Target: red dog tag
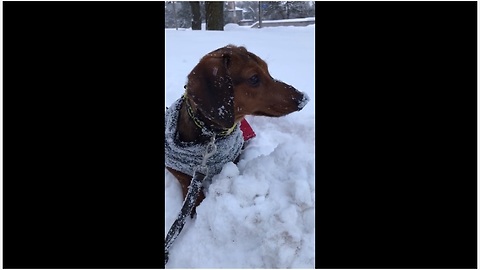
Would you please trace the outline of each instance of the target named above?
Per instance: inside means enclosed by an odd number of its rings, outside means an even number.
[[[255,132],[253,130],[249,124],[246,120],[247,119],[243,119],[241,122],[240,128],[243,133],[244,141],[247,141],[252,138],[256,136]]]

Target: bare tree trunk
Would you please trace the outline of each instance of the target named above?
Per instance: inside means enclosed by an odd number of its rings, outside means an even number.
[[[286,8],[286,13],[287,19],[290,19],[290,4],[287,2],[286,6],[285,4]]]
[[[176,7],[175,1],[172,1],[173,6],[174,16],[175,26],[176,30],[178,30],[177,19],[176,13],[176,9],[175,5]]]
[[[201,21],[200,2],[198,1],[192,1],[188,2],[190,3],[192,14],[192,30],[201,30],[201,25],[202,21]]]
[[[262,24],[261,13],[262,13],[261,8],[261,3],[259,0],[258,5],[258,17],[259,21],[258,28],[262,28]]]
[[[238,23],[237,17],[236,15],[237,11],[236,13],[236,8],[235,1],[233,1],[233,11],[234,9],[233,16],[233,21],[234,23]]]
[[[205,1],[206,19],[206,30],[218,30],[223,31],[224,23],[224,2],[222,1]]]

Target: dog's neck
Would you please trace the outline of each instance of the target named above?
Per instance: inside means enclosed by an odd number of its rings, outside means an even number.
[[[194,120],[190,116],[188,112],[188,106],[187,101],[188,100],[184,99],[180,108],[179,115],[178,126],[179,140],[186,142],[200,142],[206,141],[210,138],[204,135],[201,128],[196,125]]]
[[[219,126],[216,123],[204,116],[202,114],[197,108],[196,104],[190,100],[186,93],[182,97],[183,101],[179,113],[178,131],[180,140],[186,142],[203,142],[209,140],[214,133],[217,136],[224,136],[228,135],[236,128],[236,124],[230,128],[224,128]]]

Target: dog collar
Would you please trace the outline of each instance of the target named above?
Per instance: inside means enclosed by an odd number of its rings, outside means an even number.
[[[210,135],[216,134],[214,135],[219,136],[226,136],[232,133],[235,129],[237,125],[236,122],[232,127],[228,128],[221,128],[219,132],[215,132],[208,129],[205,125],[205,123],[196,116],[195,115],[187,97],[187,95],[186,90],[181,98],[186,102],[187,110],[187,112],[191,119],[194,121],[195,125],[201,129],[203,133]]]

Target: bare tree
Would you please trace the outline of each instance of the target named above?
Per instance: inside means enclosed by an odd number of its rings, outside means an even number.
[[[198,1],[190,1],[191,10],[192,14],[192,30],[201,30],[201,24],[202,20],[201,19],[200,2]]]
[[[206,21],[206,30],[218,30],[223,31],[224,23],[224,2],[222,1],[205,1],[205,5],[206,15],[205,17]]]
[[[261,17],[262,12],[263,12],[261,8],[261,4],[259,0],[258,3],[258,19],[259,25],[258,23],[258,28],[262,28],[262,15]]]
[[[175,1],[172,1],[173,5],[174,18],[175,26],[176,30],[178,30],[177,18],[176,5]]]

